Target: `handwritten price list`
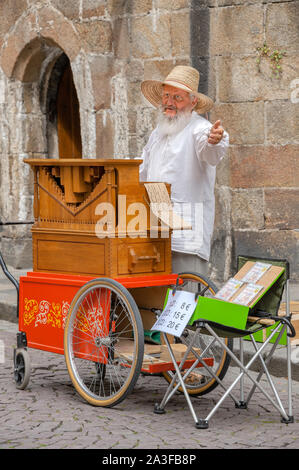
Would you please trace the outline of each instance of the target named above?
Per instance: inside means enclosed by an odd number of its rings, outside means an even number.
[[[184,329],[188,323],[195,309],[196,305],[195,297],[194,293],[183,291],[176,291],[174,295],[170,289],[168,297],[168,300],[165,308],[156,322],[153,326],[151,330],[156,330],[179,337],[181,336]]]

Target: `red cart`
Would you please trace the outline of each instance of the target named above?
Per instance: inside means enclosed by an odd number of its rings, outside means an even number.
[[[216,289],[211,281],[195,273],[172,274],[168,275],[131,277],[119,279],[95,278],[73,275],[31,272],[20,278],[19,284],[8,271],[0,252],[0,263],[5,274],[14,284],[18,293],[19,331],[17,335],[17,347],[14,352],[14,377],[17,389],[26,389],[30,378],[30,356],[28,350],[31,348],[64,355],[68,372],[74,387],[84,400],[96,406],[111,407],[121,402],[132,391],[140,373],[150,375],[159,373],[170,383],[174,375],[174,367],[171,359],[161,359],[161,346],[145,342],[143,321],[148,322],[147,311],[154,315],[159,315],[160,309],[148,306],[152,302],[157,306],[157,299],[161,300],[168,287],[177,287],[204,295],[212,295]],[[198,363],[186,385],[189,395],[202,395],[209,392],[219,384],[216,379],[205,373],[204,365],[208,367],[221,379],[225,374],[229,364],[228,355],[216,347],[211,347],[204,363]],[[203,351],[211,341],[210,336],[202,335],[197,346]],[[195,357],[186,360],[181,366],[186,369],[194,365]],[[144,300],[143,305],[139,306],[140,298]]]

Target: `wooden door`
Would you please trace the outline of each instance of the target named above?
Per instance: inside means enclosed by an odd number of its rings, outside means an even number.
[[[70,64],[68,64],[64,71],[59,85],[57,99],[57,128],[58,136],[59,158],[82,158],[82,147],[80,127],[79,103],[75,87],[74,85],[72,72]]]

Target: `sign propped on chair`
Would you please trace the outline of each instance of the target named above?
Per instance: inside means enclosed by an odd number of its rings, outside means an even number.
[[[173,290],[169,290],[166,306],[157,320],[151,329],[156,330],[179,337],[182,335],[184,329],[187,325],[196,307],[197,302],[196,302],[194,293],[183,291],[177,291],[173,294]]]

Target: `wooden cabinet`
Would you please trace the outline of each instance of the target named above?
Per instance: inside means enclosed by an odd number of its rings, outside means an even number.
[[[148,197],[144,184],[139,182],[139,166],[142,160],[114,159],[107,160],[81,159],[45,159],[41,160],[25,159],[34,171],[34,224],[32,228],[34,271],[63,273],[98,276],[117,277],[133,275],[167,274],[171,273],[171,256],[170,229],[167,237],[159,225],[154,235],[150,230],[151,216]]]

